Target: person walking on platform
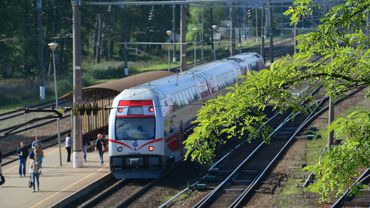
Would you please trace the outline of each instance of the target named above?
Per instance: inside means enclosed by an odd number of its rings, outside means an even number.
[[[103,149],[105,145],[104,141],[103,140],[103,135],[99,133],[97,136],[97,139],[95,147],[99,154],[101,166],[104,162],[103,158],[104,150],[105,149]]]
[[[65,147],[67,151],[67,162],[71,162],[70,155],[71,157],[71,152],[72,144],[71,135],[69,132],[65,140]]]
[[[34,141],[33,141],[31,146],[34,151],[37,147],[43,148],[42,147],[42,145],[41,140],[40,142],[37,136],[35,136],[34,139]]]
[[[84,162],[88,161],[87,160],[87,150],[89,142],[89,138],[87,136],[86,130],[83,130],[82,138],[83,142],[83,154]]]
[[[42,164],[44,156],[44,153],[41,147],[40,146],[36,146],[36,149],[34,151],[34,160],[38,162],[40,167],[39,168],[39,173],[41,173],[42,169]]]
[[[35,160],[32,160],[30,168],[30,175],[32,182],[33,193],[34,191],[35,193],[36,184],[37,182],[37,190],[39,191],[40,186],[39,179],[40,174],[41,170],[41,164],[38,160],[34,159]]]
[[[17,153],[19,157],[19,175],[21,178],[23,174],[24,178],[26,174],[26,165],[28,154],[29,154],[28,147],[25,147],[23,142],[20,142],[19,145],[20,145],[17,149]]]

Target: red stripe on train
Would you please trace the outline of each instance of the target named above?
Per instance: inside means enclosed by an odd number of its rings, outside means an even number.
[[[155,139],[147,142],[142,145],[138,148],[138,150],[145,146],[149,144],[158,142],[163,140],[163,138],[157,138],[159,139]]]
[[[149,106],[153,105],[153,101],[151,100],[123,100],[119,101],[118,107],[119,106]]]
[[[127,147],[132,150],[133,150],[130,146],[126,144],[126,143],[111,139],[108,139],[108,141],[114,143],[122,145]]]

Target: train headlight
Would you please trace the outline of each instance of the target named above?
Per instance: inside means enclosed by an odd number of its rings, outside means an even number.
[[[154,149],[154,146],[149,146],[148,149],[150,152],[154,151],[155,147]]]
[[[118,110],[119,113],[122,113],[123,112],[123,108],[121,107],[119,107]]]

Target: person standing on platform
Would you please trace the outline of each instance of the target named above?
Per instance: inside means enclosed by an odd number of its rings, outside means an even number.
[[[28,154],[29,154],[28,147],[25,147],[23,142],[20,142],[19,145],[20,145],[17,149],[17,153],[19,157],[19,175],[21,178],[23,174],[24,178],[26,174],[26,165]]]
[[[104,152],[104,149],[103,149],[105,145],[105,144],[103,140],[103,135],[99,133],[97,136],[97,139],[95,147],[99,154],[101,166],[104,162],[103,156]]]
[[[38,160],[34,159],[33,159],[31,163],[30,170],[30,175],[32,182],[33,193],[34,191],[35,193],[36,183],[37,181],[37,190],[39,191],[40,186],[39,182],[39,178],[41,170],[41,164]]]
[[[83,144],[83,154],[84,162],[88,161],[87,160],[87,150],[89,142],[89,137],[88,139],[86,130],[83,130],[82,138],[83,142],[82,140]]]
[[[71,157],[71,153],[72,143],[71,135],[69,132],[65,140],[65,147],[67,151],[67,162],[71,162],[70,155]]]

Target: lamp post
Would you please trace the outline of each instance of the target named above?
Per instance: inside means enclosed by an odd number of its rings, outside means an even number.
[[[216,38],[213,37],[213,46],[214,44],[213,51],[213,56],[214,62],[216,60],[216,56],[215,43],[214,45],[215,40],[214,39]],[[217,25],[212,25],[213,36],[214,36],[215,32],[217,28]]]
[[[193,66],[195,69],[196,63],[196,51],[197,37],[197,28],[195,27],[191,30],[193,31],[195,35],[195,39],[193,47],[194,49],[194,57]]]
[[[170,60],[171,62],[170,57],[170,47],[169,44],[167,48],[168,56],[168,72],[170,69]],[[166,33],[168,35],[169,39],[171,39],[172,31],[171,30],[167,30]]]
[[[55,107],[57,110],[58,106],[58,96],[57,89],[56,74],[55,57],[55,51],[58,46],[58,43],[52,42],[53,43],[49,43],[48,45],[52,52],[53,63],[54,75],[54,81],[55,99]],[[58,142],[59,152],[60,166],[62,166],[61,146],[60,129],[59,125],[60,121],[60,119],[58,116],[57,121],[57,130]]]

